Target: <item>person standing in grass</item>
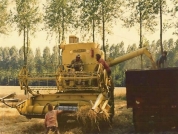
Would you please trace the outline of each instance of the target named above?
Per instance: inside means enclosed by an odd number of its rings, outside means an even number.
[[[56,133],[54,134],[60,134],[58,126],[57,117],[57,115],[62,113],[64,111],[60,110],[53,110],[53,106],[50,104],[48,104],[48,111],[45,116],[45,121],[44,122],[46,130],[46,134],[48,134],[48,133],[50,130],[54,132]]]

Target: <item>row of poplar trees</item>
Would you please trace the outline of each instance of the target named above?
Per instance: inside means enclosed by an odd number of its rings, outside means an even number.
[[[0,34],[10,34],[12,30],[18,31],[19,35],[23,35],[23,49],[21,50],[23,54],[23,62],[26,66],[30,52],[30,42],[37,31],[45,31],[49,34],[47,35],[57,39],[59,43],[66,38],[70,32],[82,33],[83,40],[91,39],[94,43],[96,38],[100,38],[102,41],[102,48],[106,53],[107,49],[106,39],[108,34],[112,34],[112,30],[113,26],[117,23],[122,23],[124,27],[129,28],[134,27],[138,28],[138,32],[140,36],[139,41],[140,39],[139,47],[141,48],[146,42],[146,37],[143,36],[145,32],[155,32],[160,25],[160,41],[159,39],[160,48],[159,52],[162,53],[163,49],[162,35],[167,29],[167,31],[171,28],[175,29],[174,33],[177,34],[178,25],[176,21],[176,17],[178,9],[178,4],[177,0],[113,0],[48,0],[44,1],[36,0],[0,0],[0,14],[1,18],[0,23]],[[143,64],[142,57],[140,62]],[[166,19],[162,18],[166,15]]]
[[[17,77],[24,64],[23,50],[23,46],[22,48],[18,50],[15,45],[11,47],[0,47],[0,85],[19,85]],[[52,53],[50,48],[46,46],[41,52],[41,48],[38,48],[34,51],[30,48],[27,63],[30,74],[33,73],[43,75],[41,74],[48,73],[55,73],[55,72],[57,68],[59,56],[58,53],[58,48],[57,46],[53,46]],[[135,58],[128,60],[111,67],[112,71],[112,76],[114,80],[115,86],[125,86],[124,80],[125,78],[125,71],[128,69],[141,69],[140,63],[141,63],[140,57],[135,57]],[[130,44],[125,50],[125,46],[124,42],[119,42],[121,43],[113,44],[107,44],[106,42],[106,49],[107,55],[110,59],[111,60],[118,57],[122,56],[126,54],[134,51],[138,49],[140,47],[136,44]],[[169,40],[164,40],[163,42],[163,46],[168,52],[167,59],[168,67],[178,67],[178,39],[174,41],[171,37]],[[148,48],[153,58],[155,62],[157,60],[160,55],[160,40],[150,42],[147,40],[145,40],[143,46]],[[147,69],[151,68],[152,65],[150,59],[144,55],[143,56],[143,69]]]

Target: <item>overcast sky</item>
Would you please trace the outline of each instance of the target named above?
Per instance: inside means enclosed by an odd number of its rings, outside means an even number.
[[[113,34],[108,36],[107,34],[107,37],[109,44],[116,44],[122,42],[120,41],[124,41],[126,49],[129,44],[131,45],[134,43],[139,44],[139,34],[137,30],[133,28],[129,30],[121,27],[122,26],[115,26],[113,29]],[[42,51],[46,46],[50,47],[50,48],[52,52],[52,48],[56,45],[58,45],[57,40],[56,41],[55,37],[49,37],[47,40],[47,35],[45,31],[41,31],[36,33],[36,37],[31,37],[31,41],[30,42],[31,47],[35,52],[35,50],[38,46]],[[9,35],[1,35],[0,38],[0,46],[4,46],[3,47],[7,46],[12,47],[10,46],[15,46],[19,49],[22,45],[23,47],[23,33],[20,37],[16,31],[9,33]],[[158,40],[160,36],[159,32],[159,28],[156,33],[153,34],[149,33],[144,33],[144,36],[151,41],[156,40]],[[164,40],[168,39],[173,38],[177,37],[172,35],[172,30],[168,30],[170,31],[163,34],[163,40]],[[95,41],[101,45],[102,45],[101,38]],[[66,41],[68,44],[68,37],[66,37]],[[75,35],[78,36],[80,39],[80,35]],[[71,35],[73,35],[72,33]]]
[[[126,49],[128,45],[133,45],[131,44],[136,43],[138,47],[139,43],[139,36],[138,27],[135,27],[131,29],[122,28],[121,24],[118,24],[114,26],[112,30],[113,33],[111,35],[107,35],[106,38],[107,39],[108,39],[109,44],[116,44],[121,42],[122,41],[124,42],[125,46]],[[52,49],[55,45],[59,45],[54,37],[46,39],[47,38],[47,34],[45,31],[41,31],[36,33],[36,37],[30,37],[30,43],[31,47],[35,53],[36,48],[39,47],[42,51],[46,46],[50,47],[51,51],[52,51]],[[4,46],[2,47],[9,46],[7,47],[16,46],[18,49],[23,46],[23,33],[20,37],[16,31],[13,32],[10,32],[9,35],[0,35],[0,46]],[[159,24],[156,31],[154,34],[152,34],[143,30],[143,34],[150,42],[154,40],[158,40],[160,37],[159,28]],[[174,35],[172,35],[173,30],[169,30],[163,34],[163,41],[172,38],[178,38]],[[96,42],[102,45],[101,38],[96,38]],[[81,40],[79,34],[75,35],[79,37],[79,40]],[[66,41],[68,44],[68,37],[66,37]],[[165,18],[166,18],[163,14],[163,22]],[[74,33],[71,33],[71,35],[74,35]],[[12,3],[12,7],[14,6]],[[159,22],[159,17],[158,20]],[[92,39],[91,40],[92,42]]]

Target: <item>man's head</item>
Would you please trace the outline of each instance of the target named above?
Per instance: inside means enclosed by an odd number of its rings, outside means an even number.
[[[80,59],[80,54],[77,54],[76,57],[76,61],[79,61]]]
[[[101,55],[100,54],[96,54],[96,60],[98,61],[101,57]]]
[[[53,106],[50,104],[48,104],[48,111],[52,111],[53,110]]]

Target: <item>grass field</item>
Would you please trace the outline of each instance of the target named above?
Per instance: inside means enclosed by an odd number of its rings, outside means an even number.
[[[0,95],[3,96],[1,95],[6,95],[11,93],[15,93],[14,92],[18,95],[23,95],[24,93],[24,91],[19,88],[21,87],[17,86],[0,86]],[[115,96],[124,95],[126,92],[126,88],[124,87],[115,87],[114,94]]]

